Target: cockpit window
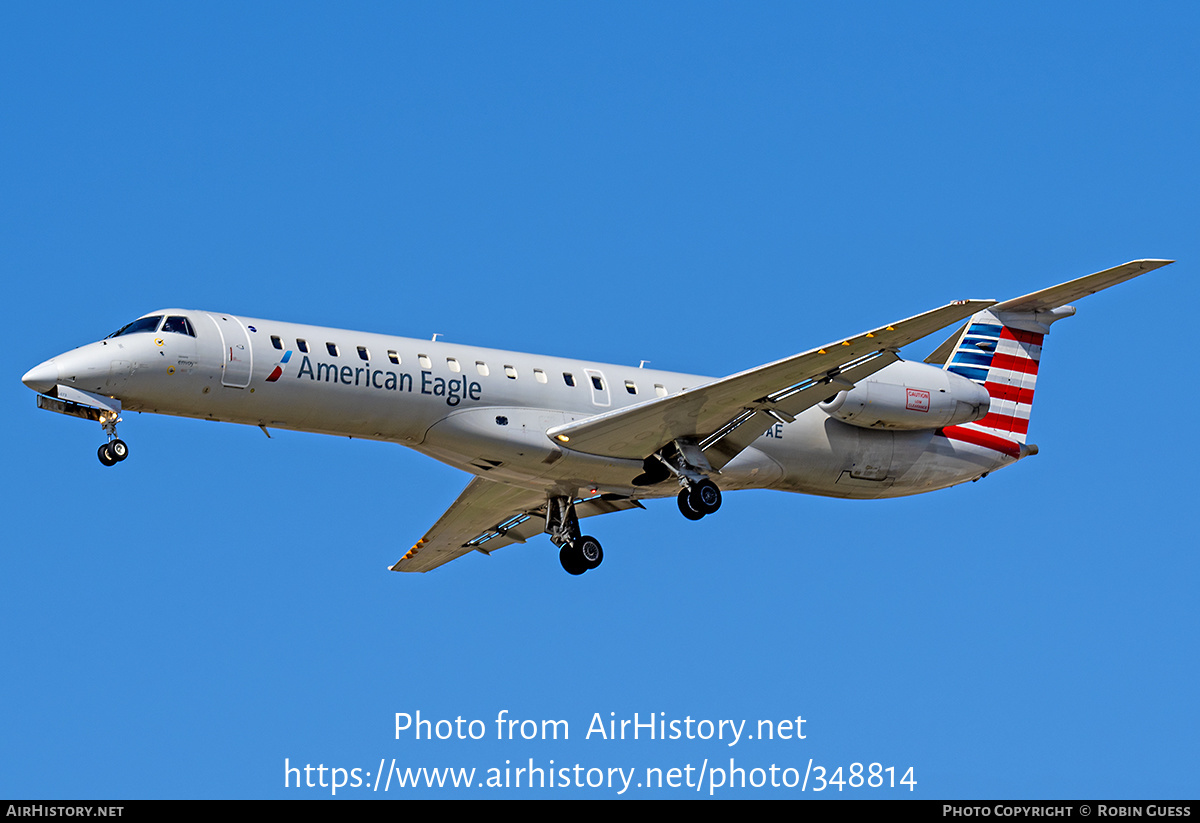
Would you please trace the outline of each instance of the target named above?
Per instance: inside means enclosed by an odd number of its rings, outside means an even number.
[[[179,333],[194,337],[196,336],[193,328],[188,318],[181,316],[168,316],[161,330],[166,333]]]
[[[157,330],[160,322],[162,319],[162,315],[155,315],[157,316],[144,317],[134,321],[111,334],[106,339],[142,332],[153,332]]]

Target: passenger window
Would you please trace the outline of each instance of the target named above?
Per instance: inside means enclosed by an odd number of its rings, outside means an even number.
[[[604,391],[604,386],[601,377],[595,375],[591,375],[591,380],[593,387],[598,391]]]
[[[420,366],[427,369],[431,367],[431,360],[428,355],[424,354],[418,354],[418,358]]]
[[[335,357],[339,356],[338,348],[335,343],[330,342],[326,343],[327,350],[330,355]]]
[[[637,395],[637,388],[634,382],[626,379],[625,383],[625,387],[628,393],[632,395]]]
[[[280,337],[276,335],[273,335],[270,337],[273,347],[278,350],[282,350],[283,348],[282,342]]]
[[[192,327],[188,318],[180,316],[169,316],[164,323],[162,331],[169,333],[177,333],[195,337],[194,329]]]
[[[660,384],[655,384],[655,391],[657,396],[661,397],[666,396],[668,392],[664,386]]]
[[[456,358],[447,357],[447,365],[451,371],[456,373],[461,372],[461,367]]]
[[[369,353],[367,348],[363,346],[358,346],[357,348],[358,354],[361,360],[365,361],[369,361]]]
[[[397,353],[393,350],[388,350],[388,357],[391,363],[398,365],[401,363],[400,359]]]
[[[573,375],[570,373],[565,373],[564,371],[563,376],[565,384],[569,387],[574,387],[576,384]]]
[[[534,369],[534,374],[536,381],[543,384],[547,383],[547,378],[543,370],[539,369]]]
[[[309,349],[306,340],[302,339],[297,339],[296,342],[298,350],[302,353],[308,353]]]
[[[507,377],[511,379],[517,379],[517,372],[515,367],[506,364],[504,367],[504,370]]]
[[[476,361],[476,365],[477,371],[481,376],[489,376],[489,369],[486,363],[482,361]]]

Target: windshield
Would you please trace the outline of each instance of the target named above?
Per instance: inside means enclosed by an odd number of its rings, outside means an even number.
[[[194,337],[196,336],[192,325],[187,317],[181,316],[168,316],[162,328],[163,333],[176,333],[188,335]]]
[[[162,314],[138,319],[107,336],[105,339],[108,339],[130,334],[142,332],[152,332],[156,331],[162,318]]]

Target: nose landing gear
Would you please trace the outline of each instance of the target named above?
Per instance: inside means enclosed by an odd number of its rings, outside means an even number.
[[[104,466],[112,466],[126,459],[129,452],[127,444],[116,436],[116,425],[121,419],[114,413],[109,412],[101,415],[100,422],[110,441],[99,447],[97,454],[100,461]]]
[[[98,457],[101,463],[106,466],[111,466],[126,459],[128,455],[128,448],[126,443],[119,439],[114,439],[108,443],[101,445],[98,450]]]

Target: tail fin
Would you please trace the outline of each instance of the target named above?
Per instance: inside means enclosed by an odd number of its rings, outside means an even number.
[[[966,426],[1024,444],[1026,440],[1031,409],[1045,331],[1032,329],[1032,313],[1001,313],[988,310],[975,314],[962,331],[952,355],[944,365],[945,369],[981,384],[991,397],[989,412],[985,417]],[[1065,307],[1056,311],[1052,318],[1043,318],[1044,328],[1056,320],[1075,313],[1073,308]]]
[[[925,362],[942,365],[945,369],[977,382],[987,390],[991,400],[989,413],[980,420],[953,428],[972,430],[986,436],[1021,445],[1025,445],[1044,337],[1057,320],[1074,315],[1076,310],[1067,303],[1173,262],[1169,260],[1139,260],[995,305],[972,316],[967,323],[928,357]]]

